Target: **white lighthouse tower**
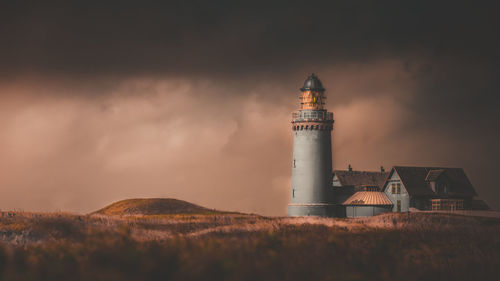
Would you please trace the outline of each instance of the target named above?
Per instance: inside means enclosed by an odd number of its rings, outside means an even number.
[[[304,86],[300,89],[302,93],[301,98],[301,108],[292,114],[292,126],[294,137],[292,172],[292,188],[290,204],[288,206],[288,216],[333,216],[334,208],[330,192],[332,183],[332,165],[331,132],[333,128],[333,113],[329,112],[325,109],[324,102],[326,98],[324,95],[325,90],[317,76],[313,74],[305,80]]]

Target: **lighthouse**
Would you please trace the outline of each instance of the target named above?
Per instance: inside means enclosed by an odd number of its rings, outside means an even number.
[[[331,134],[334,122],[333,113],[327,111],[325,107],[325,91],[319,78],[312,73],[305,81],[300,91],[301,108],[292,114],[292,127],[294,139],[293,144],[292,177],[292,186],[290,203],[288,206],[288,216],[333,216],[334,207],[331,193],[332,179],[332,149]]]

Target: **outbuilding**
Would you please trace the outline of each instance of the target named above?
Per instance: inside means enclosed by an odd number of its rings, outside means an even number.
[[[343,204],[346,209],[346,217],[366,217],[373,216],[378,214],[387,212],[391,212],[393,207],[393,203],[389,199],[385,193],[378,191],[372,191],[369,190],[365,191],[361,191],[357,192],[347,199]]]

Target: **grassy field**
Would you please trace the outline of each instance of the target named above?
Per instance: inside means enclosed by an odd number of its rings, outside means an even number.
[[[344,219],[272,217],[201,210],[189,213],[141,214],[136,211],[106,215],[98,212],[88,215],[55,213],[2,212],[0,219],[0,279],[5,280],[378,280],[497,280],[500,275],[500,219],[429,213],[387,214],[365,219]]]

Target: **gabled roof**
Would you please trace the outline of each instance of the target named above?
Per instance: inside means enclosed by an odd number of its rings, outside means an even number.
[[[382,172],[360,171],[336,170],[333,172],[335,176],[336,175],[339,181],[342,186],[353,186],[357,187],[366,186],[378,186],[381,190],[390,172]]]
[[[365,205],[376,205],[389,206],[394,204],[389,200],[389,199],[385,193],[377,191],[359,191],[354,194],[345,201],[342,205],[354,205],[358,206]]]
[[[446,175],[451,183],[451,188],[450,195],[455,194],[465,196],[476,196],[477,194],[474,188],[468,179],[463,169],[461,168],[424,167],[394,166],[390,173],[389,179],[395,171],[398,174],[405,188],[411,196],[431,196],[436,195],[430,187],[428,183],[431,178],[435,180],[442,175]]]

